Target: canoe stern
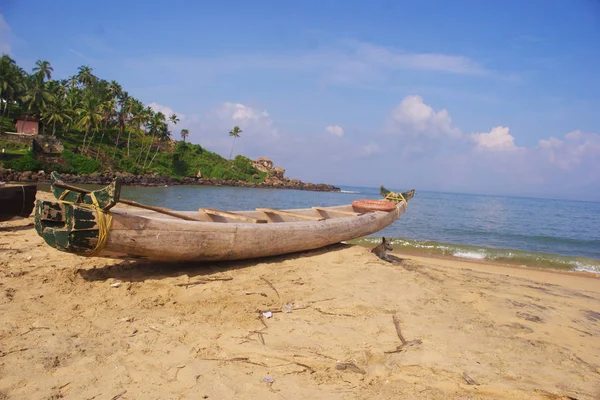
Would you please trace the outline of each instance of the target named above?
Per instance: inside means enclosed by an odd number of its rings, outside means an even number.
[[[36,231],[44,240],[48,245],[62,251],[80,255],[88,255],[95,250],[98,244],[100,236],[100,225],[97,212],[87,207],[69,204],[40,200],[36,201],[34,224]]]

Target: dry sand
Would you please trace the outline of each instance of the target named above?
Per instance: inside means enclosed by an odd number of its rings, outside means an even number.
[[[383,262],[361,246],[337,245],[323,250],[254,261],[200,265],[160,265],[73,256],[48,247],[35,232],[29,218],[2,223],[0,231],[0,399],[321,399],[426,399],[600,399],[600,279],[478,263],[408,256],[396,263]],[[396,315],[406,341],[421,341],[389,354],[401,344],[392,318]],[[258,309],[280,311],[284,305],[289,312],[274,312],[270,319],[259,319]],[[231,279],[186,286],[178,285],[205,279]]]

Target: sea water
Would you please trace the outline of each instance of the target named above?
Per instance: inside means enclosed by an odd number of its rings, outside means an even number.
[[[593,202],[500,196],[431,192],[417,190],[405,213],[389,227],[368,237],[354,241],[365,244],[374,244],[383,236],[390,237],[396,250],[426,255],[437,255],[529,266],[596,273],[600,274],[600,203]],[[282,208],[301,208],[347,204],[359,198],[380,199],[379,188],[343,187],[341,192],[320,192],[274,189],[197,186],[173,186],[169,187],[123,187],[122,196],[139,202],[179,210],[195,210],[201,207],[211,207],[226,210],[245,210],[259,207]]]
[[[355,241],[359,243],[376,243],[381,236],[392,237],[394,249],[427,255],[438,255],[530,266],[600,273],[600,203],[593,202],[417,191],[415,198],[411,200],[405,214],[390,226],[374,235]],[[341,192],[320,192],[288,190],[198,186],[175,186],[146,188],[128,187],[123,189],[122,196],[144,203],[180,210],[192,210],[202,207],[212,207],[227,210],[241,210],[259,207],[284,208],[299,208],[347,204],[358,198],[380,198],[379,188],[343,187]]]

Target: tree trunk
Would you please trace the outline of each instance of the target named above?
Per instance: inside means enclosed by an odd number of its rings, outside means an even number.
[[[84,151],[86,142],[87,136],[89,132],[89,126],[88,126],[85,133],[83,141],[82,149],[82,153]]]
[[[235,135],[234,138],[231,151],[230,154],[229,160],[231,161],[232,157],[233,149],[234,149],[235,141],[237,137]]]
[[[151,142],[148,148],[148,151],[144,160],[143,168],[145,169],[146,167],[146,162],[148,157],[151,150],[151,148],[154,142],[154,136],[153,134]]]
[[[145,150],[145,147],[142,143],[141,149],[137,156],[136,155],[136,160],[135,162],[137,166],[141,160],[143,154]]]
[[[149,169],[151,165],[158,153],[160,148],[160,146],[158,146],[156,150],[155,154],[151,160],[148,166]]]
[[[109,121],[105,120],[104,126],[102,132],[100,143],[101,146],[101,144],[105,135],[105,134],[107,123]],[[100,149],[98,147],[96,158],[97,161],[99,155]]]
[[[52,137],[55,137],[56,124],[56,120],[54,120],[53,123]]]
[[[131,128],[130,126],[130,131],[128,132],[127,147],[127,157],[131,156],[130,155],[130,140],[131,132]]]
[[[116,151],[119,144],[119,140],[122,133],[122,127],[121,125],[119,132],[115,146],[113,153],[113,155],[112,159],[114,160],[116,156]]]
[[[89,148],[92,143],[95,136],[96,131],[93,131],[92,136],[89,141],[86,150],[85,148],[86,155],[89,150]]]

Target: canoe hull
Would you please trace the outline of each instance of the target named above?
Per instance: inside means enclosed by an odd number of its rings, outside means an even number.
[[[399,194],[381,191],[385,198],[386,207],[374,209],[372,201],[354,202],[350,205],[287,210],[265,208],[243,211],[228,211],[211,208],[200,208],[196,211],[182,212],[146,205],[120,198],[120,184],[118,178],[105,188],[91,192],[62,182],[59,175],[55,171],[52,175],[52,191],[58,201],[37,200],[35,215],[35,229],[48,245],[62,251],[89,257],[106,257],[124,259],[143,259],[155,261],[184,262],[238,260],[279,255],[321,248],[332,244],[365,236],[380,231],[392,223],[404,213],[408,202],[414,195],[414,190]],[[119,202],[134,208],[115,207]]]
[[[338,218],[320,221],[257,224],[177,221],[170,219],[135,220],[113,215],[113,224],[106,246],[97,256],[121,258],[141,258],[160,261],[209,261],[236,260],[271,256],[316,249],[329,245],[365,236],[384,229],[398,218],[405,208],[403,204],[394,211],[370,213],[355,217]],[[139,229],[131,228],[132,223],[138,225]]]
[[[377,211],[354,216],[328,218],[318,221],[273,222],[260,224],[216,221],[187,221],[166,216],[157,217],[155,213],[150,213],[131,209],[113,208],[110,212],[112,222],[105,245],[93,256],[124,259],[143,259],[155,261],[184,262],[239,260],[279,255],[316,249],[343,241],[358,238],[380,231],[395,221],[406,210],[406,203],[399,203],[394,211],[387,212]],[[43,227],[37,231],[52,246],[60,250],[87,255],[76,247],[60,247],[54,238],[51,227]],[[353,211],[352,206],[326,207],[321,215],[335,214],[336,210]],[[89,248],[95,246],[94,234],[85,245]],[[300,210],[288,210],[294,212],[317,213],[309,208]],[[64,215],[59,215],[62,220],[77,219]],[[82,229],[73,229],[72,232],[81,233]],[[199,213],[188,212],[190,216]]]

